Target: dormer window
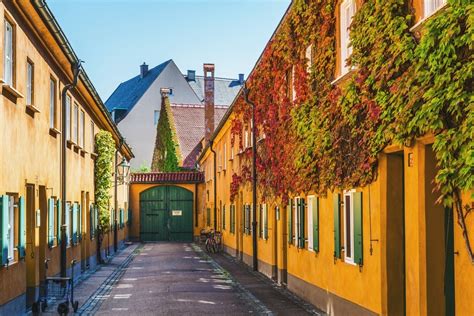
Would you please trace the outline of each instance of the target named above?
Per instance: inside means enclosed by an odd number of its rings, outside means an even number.
[[[347,65],[347,60],[350,56],[352,52],[352,48],[350,44],[350,39],[349,35],[350,31],[349,29],[354,15],[356,11],[356,5],[355,0],[344,0],[340,6],[340,24],[339,22],[340,30],[340,34],[341,52],[340,56],[341,56],[340,62],[341,74],[342,75],[348,72],[349,68]]]
[[[425,18],[431,15],[440,8],[444,5],[446,4],[447,0],[424,0],[424,16]]]

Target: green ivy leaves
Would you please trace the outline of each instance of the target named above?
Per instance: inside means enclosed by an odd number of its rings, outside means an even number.
[[[95,203],[98,208],[99,214],[99,222],[98,224],[100,233],[106,233],[110,226],[110,218],[109,207],[110,191],[112,187],[113,173],[113,164],[115,152],[115,142],[110,132],[102,130],[95,135],[95,147],[97,155],[95,162]]]

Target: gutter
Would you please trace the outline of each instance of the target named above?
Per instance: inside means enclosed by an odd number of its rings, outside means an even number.
[[[45,24],[46,24],[65,54],[68,58],[71,64],[76,63],[79,59],[73,49],[67,38],[58,23],[53,14],[44,0],[30,0],[31,3]],[[92,95],[93,99],[99,106],[100,111],[105,117],[109,125],[119,140],[123,138],[117,127],[111,117],[94,86],[84,70],[82,70],[79,76],[81,80]],[[131,149],[128,144],[124,143],[125,150],[130,159],[135,157]]]

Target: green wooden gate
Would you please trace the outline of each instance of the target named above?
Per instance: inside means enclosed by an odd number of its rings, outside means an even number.
[[[140,194],[140,236],[142,241],[192,241],[193,237],[193,193],[183,188],[174,186],[159,186],[148,189]]]

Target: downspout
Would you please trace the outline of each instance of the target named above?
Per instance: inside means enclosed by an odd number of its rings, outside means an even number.
[[[214,167],[213,172],[213,180],[214,200],[214,231],[217,231],[217,189],[216,178],[217,180],[216,171],[216,166],[217,168],[216,159],[216,153],[212,146],[213,146],[213,140],[209,140],[209,147],[214,157],[213,163]]]
[[[253,270],[258,272],[258,256],[257,245],[258,247],[257,238],[257,182],[256,161],[256,157],[257,153],[256,148],[257,144],[256,139],[255,109],[255,104],[249,100],[249,95],[250,89],[247,88],[247,82],[245,82],[243,90],[244,94],[245,102],[251,106],[252,112],[251,120],[252,126],[252,205],[252,231],[253,253]]]
[[[66,169],[66,153],[67,147],[66,130],[67,128],[66,105],[67,92],[76,87],[79,74],[81,70],[81,61],[76,61],[72,66],[73,75],[74,75],[72,83],[65,86],[62,91],[62,117],[61,128],[62,132],[61,143],[61,164],[60,173],[61,177],[60,181],[61,185],[62,214],[61,237],[61,243],[60,247],[61,251],[60,262],[60,271],[62,277],[66,277],[67,261],[66,246],[67,248],[66,231],[66,225],[65,221],[66,215],[66,201],[67,197],[66,190],[67,189],[66,184],[67,176]]]

